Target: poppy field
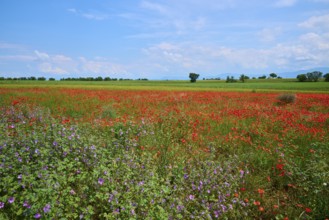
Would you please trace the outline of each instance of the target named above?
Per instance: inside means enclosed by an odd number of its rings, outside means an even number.
[[[135,89],[104,89],[56,87],[0,87],[0,219],[325,219],[329,217],[329,93],[305,93],[283,94],[279,92],[239,91],[200,91]],[[292,99],[282,99],[283,95]]]

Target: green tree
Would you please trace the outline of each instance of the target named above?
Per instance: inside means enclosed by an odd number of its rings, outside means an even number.
[[[244,83],[245,81],[245,80],[249,79],[249,77],[243,74],[241,75],[240,76],[239,80]]]
[[[306,74],[308,81],[311,81],[316,82],[320,79],[318,78],[321,78],[323,73],[319,71],[312,71],[314,72],[309,72]]]
[[[200,75],[195,73],[191,73],[189,74],[190,82],[195,83],[193,82],[197,82],[196,81],[199,76]]]
[[[303,82],[304,82],[308,79],[307,78],[306,74],[301,74],[297,75],[297,77],[298,81]]]
[[[325,81],[325,82],[329,82],[329,73],[327,73],[324,75]]]
[[[277,74],[275,73],[271,73],[268,75],[272,78],[277,78]]]

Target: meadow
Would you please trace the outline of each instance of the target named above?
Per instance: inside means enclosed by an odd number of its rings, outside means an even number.
[[[328,219],[329,215],[329,84],[325,82],[309,83],[299,83],[292,80],[251,80],[245,83],[226,83],[222,81],[200,81],[196,83],[185,81],[154,81],[90,82],[0,82],[0,178],[0,219]]]

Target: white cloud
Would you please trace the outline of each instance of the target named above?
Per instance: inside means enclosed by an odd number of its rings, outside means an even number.
[[[158,13],[165,14],[169,13],[168,12],[168,8],[164,5],[158,4],[159,3],[154,3],[147,1],[142,1],[140,5],[142,8],[154,11]]]
[[[329,33],[328,33],[321,35],[314,33],[308,33],[301,36],[300,37],[301,42],[302,42],[312,48],[321,51],[329,50]]]
[[[38,59],[39,59],[43,61],[44,61],[49,59],[49,55],[46,53],[38,52],[40,51],[36,50],[34,52]]]
[[[297,0],[279,0],[275,2],[274,6],[277,7],[289,7],[294,6],[297,2]]]
[[[322,30],[329,31],[329,14],[325,14],[327,15],[317,16],[313,16],[311,17],[307,20],[299,24],[300,27],[312,29],[318,29]]]
[[[58,74],[60,75],[68,73],[67,71],[59,67],[54,66],[53,64],[46,62],[38,64],[38,70],[45,73],[49,73]]]
[[[263,49],[247,48],[235,48],[226,46],[210,45],[205,45],[193,43],[175,43],[165,42],[157,44],[145,49],[145,53],[153,63],[167,68],[167,71],[197,71],[201,72],[218,70],[222,72],[248,72],[273,71],[288,69],[298,69],[319,66],[326,66],[329,55],[329,34],[321,35],[314,33],[309,33],[300,36],[294,43],[289,42],[280,44],[275,46]]]
[[[263,29],[259,32],[257,34],[261,41],[266,42],[271,42],[275,41],[278,36],[282,33],[282,28],[278,27],[274,27],[276,28],[265,28]]]
[[[67,11],[76,15],[81,16],[88,19],[102,21],[100,20],[105,20],[109,18],[109,15],[98,11],[92,10],[85,12],[78,10],[74,8],[69,8],[71,9],[67,9]]]
[[[117,74],[120,76],[127,77],[130,75],[124,66],[110,61],[105,58],[102,58],[88,59],[84,57],[80,57],[79,60],[79,71],[83,73],[97,74],[102,75],[102,74],[113,75]]]

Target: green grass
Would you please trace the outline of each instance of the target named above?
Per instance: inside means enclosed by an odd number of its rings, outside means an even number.
[[[0,81],[0,88],[40,88],[44,87],[65,88],[105,89],[145,90],[188,90],[211,91],[257,91],[261,92],[268,91],[277,91],[304,92],[329,93],[329,82],[297,82],[296,79],[264,79],[262,80],[256,79],[254,80],[248,80],[244,83],[239,82],[235,83],[227,83],[223,80],[219,81],[209,81],[199,80],[195,83],[191,83],[187,80],[173,81],[100,81],[93,81],[89,82],[81,81]]]

